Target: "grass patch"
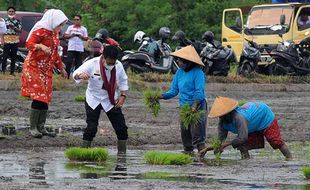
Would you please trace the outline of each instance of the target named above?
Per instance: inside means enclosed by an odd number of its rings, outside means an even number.
[[[162,93],[158,90],[153,90],[147,89],[149,90],[144,91],[143,96],[144,94],[144,103],[148,110],[152,112],[153,116],[157,117],[160,110],[160,107],[159,98],[161,94]]]
[[[17,100],[25,101],[29,101],[32,99],[30,97],[22,96],[17,96]]]
[[[84,95],[78,95],[80,96],[75,96],[74,99],[76,102],[85,102],[86,98]]]
[[[189,104],[185,104],[185,105],[181,107],[180,115],[182,126],[183,127],[186,129],[188,129],[190,125],[196,125],[200,120],[201,111],[195,110],[193,113],[191,106]]]
[[[106,160],[108,156],[108,153],[106,149],[102,148],[87,148],[73,147],[65,150],[65,154],[66,156],[69,160],[82,161],[87,161],[102,162]]]
[[[303,173],[306,178],[309,179],[310,179],[310,166],[306,166],[302,168]]]
[[[157,151],[149,151],[145,153],[144,156],[145,159],[148,164],[157,165],[184,165],[189,164],[193,161],[192,160],[191,156],[185,154],[179,153],[173,153]]]

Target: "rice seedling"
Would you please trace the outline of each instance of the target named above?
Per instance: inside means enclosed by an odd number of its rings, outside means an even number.
[[[108,156],[108,151],[103,148],[87,148],[73,147],[65,150],[65,154],[66,156],[69,160],[82,161],[89,161],[102,162],[106,160]]]
[[[185,181],[189,180],[190,176],[186,174],[177,173],[165,172],[145,172],[147,173],[143,173],[140,175],[142,179],[159,179],[168,180],[181,181]]]
[[[200,116],[202,112],[197,110],[193,111],[192,110],[191,106],[189,104],[185,104],[185,105],[181,107],[180,115],[182,126],[183,127],[186,129],[188,129],[190,125],[197,125],[200,120]]]
[[[179,153],[173,153],[157,151],[149,151],[144,154],[144,157],[147,163],[154,165],[184,165],[189,164],[193,161],[192,160],[191,156],[185,154]]]
[[[241,100],[240,102],[239,100],[238,106],[242,106],[246,103],[248,102],[245,100]]]
[[[21,96],[17,96],[17,99],[23,101],[30,101],[31,100],[30,97]]]
[[[310,166],[306,166],[302,168],[303,173],[306,178],[306,179],[310,179]]]
[[[154,116],[157,117],[160,109],[159,96],[160,98],[161,92],[158,90],[153,90],[147,89],[149,90],[144,91],[144,102],[148,110],[151,111]]]
[[[211,145],[213,149],[215,156],[215,161],[217,164],[218,165],[222,164],[221,163],[221,141],[217,138],[213,138],[211,141]]]
[[[106,176],[109,171],[110,171],[112,166],[108,163],[104,163],[96,164],[97,165],[86,163],[88,164],[82,163],[66,163],[65,165],[65,169],[68,170],[75,171],[73,170],[78,171],[82,174],[95,174],[101,177],[102,177]]]
[[[84,102],[86,99],[86,97],[82,95],[78,95],[80,96],[75,96],[74,100],[75,98],[75,101],[80,102]]]

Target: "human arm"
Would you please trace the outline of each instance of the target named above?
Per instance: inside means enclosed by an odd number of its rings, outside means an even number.
[[[72,76],[76,83],[80,83],[81,80],[87,80],[91,77],[92,69],[94,66],[94,64],[96,64],[93,59],[91,59],[82,64],[79,68],[74,71]]]
[[[115,107],[122,107],[125,102],[125,101],[127,97],[127,93],[129,88],[128,83],[128,77],[123,67],[122,63],[117,63],[117,65],[116,65],[119,72],[118,83],[118,88],[120,92],[120,94],[117,100],[116,99],[116,103]]]
[[[175,97],[177,94],[178,96],[179,91],[178,84],[179,73],[177,70],[177,72],[174,76],[169,90],[166,92],[162,94],[161,93],[160,99],[166,99],[164,100],[169,99]]]
[[[193,99],[194,101],[192,105],[192,111],[196,111],[196,110],[200,103],[200,101],[204,99],[205,97],[205,75],[202,71],[201,69],[197,69],[199,70],[195,70],[194,76],[193,78],[194,82],[194,86]]]

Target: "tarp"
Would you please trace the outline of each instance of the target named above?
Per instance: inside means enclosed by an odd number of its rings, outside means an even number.
[[[305,3],[310,4],[310,0],[272,0],[272,3],[289,3],[294,2]]]

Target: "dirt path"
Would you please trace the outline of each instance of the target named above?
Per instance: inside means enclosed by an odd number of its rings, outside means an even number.
[[[80,145],[81,132],[85,126],[85,116],[84,103],[74,101],[74,97],[78,95],[84,95],[84,89],[80,88],[72,91],[58,91],[54,92],[54,99],[52,105],[50,105],[47,125],[57,129],[62,128],[62,134],[54,139],[47,137],[40,139],[34,139],[29,136],[28,131],[29,123],[28,118],[31,101],[26,101],[16,100],[19,94],[19,90],[0,90],[0,125],[14,124],[18,131],[17,135],[0,140],[0,149],[9,147],[14,148],[21,147],[44,146],[57,146]],[[281,126],[283,136],[286,141],[309,141],[310,137],[310,124],[309,120],[310,106],[310,84],[291,84],[287,85],[271,84],[233,84],[211,83],[207,85],[207,92],[209,107],[213,102],[216,95],[227,96],[241,100],[261,100],[270,105],[275,112]],[[181,142],[179,130],[178,111],[178,102],[176,98],[169,101],[161,101],[161,108],[159,116],[155,118],[145,110],[142,98],[142,93],[138,91],[130,91],[125,107],[123,109],[129,129],[129,145],[156,144],[177,144]],[[94,143],[100,145],[115,144],[116,139],[112,127],[103,113],[100,120],[98,134]],[[208,120],[207,137],[216,136],[216,126],[217,120]]]

